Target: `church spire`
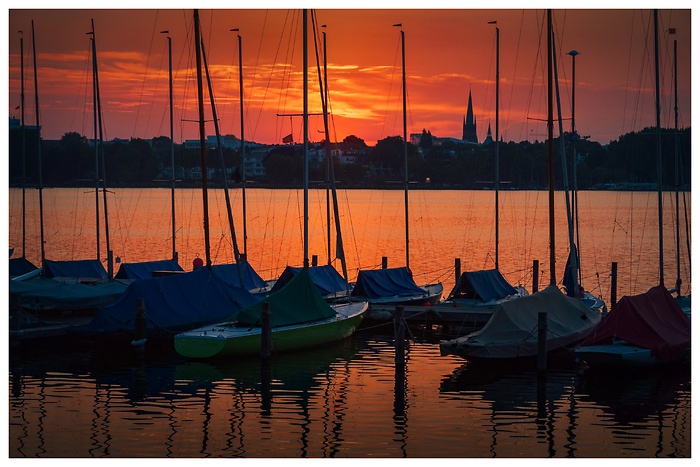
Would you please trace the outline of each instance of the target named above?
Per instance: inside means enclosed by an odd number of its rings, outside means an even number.
[[[469,95],[467,111],[465,119],[463,125],[463,136],[461,140],[478,144],[478,139],[476,133],[476,120],[474,116],[472,101],[472,95],[470,89]]]

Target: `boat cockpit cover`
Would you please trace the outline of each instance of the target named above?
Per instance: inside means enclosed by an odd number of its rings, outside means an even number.
[[[183,270],[176,260],[163,260],[159,261],[155,261],[131,263],[121,263],[119,270],[115,276],[116,279],[146,279],[151,278],[154,271],[171,271],[184,272]]]
[[[35,265],[29,261],[24,257],[20,257],[16,258],[10,258],[9,263],[9,277],[18,277],[33,271],[37,269]]]
[[[337,272],[333,266],[329,265],[322,265],[308,268],[312,280],[317,287],[321,295],[328,295],[338,293],[346,290],[346,283],[342,276]],[[279,290],[285,285],[303,269],[303,268],[287,266],[273,287],[272,292]]]
[[[310,322],[335,316],[336,312],[326,303],[313,282],[308,268],[302,268],[282,289],[269,295],[261,301],[241,310],[235,318],[239,324],[247,326],[260,326],[260,321],[262,309],[262,303],[269,302],[273,327],[283,326]]]
[[[267,287],[268,284],[262,279],[248,262],[242,262],[238,263],[213,265],[212,270],[216,277],[222,280],[233,287],[241,287],[241,283],[239,277],[243,277],[243,288],[250,290]]]
[[[662,359],[674,359],[680,357],[686,349],[690,348],[691,336],[691,328],[690,321],[672,296],[664,286],[660,285],[651,288],[644,294],[622,297],[612,310],[584,340],[581,345],[591,345],[611,343],[614,338],[623,340],[633,345],[651,350],[653,354]]]
[[[61,277],[66,277],[90,279],[107,279],[109,275],[100,261],[96,259],[92,260],[77,260],[55,261],[44,259],[44,276],[48,278]]]
[[[235,288],[218,279],[208,268],[199,268],[191,272],[137,280],[131,283],[124,294],[115,302],[99,311],[95,317],[83,330],[95,332],[109,333],[117,331],[133,332],[134,328],[136,304],[138,298],[143,298],[147,320],[147,329],[159,332],[178,332],[191,329],[203,325],[219,322],[232,315],[242,308],[254,303],[257,299],[245,289]]]
[[[398,296],[409,296],[418,294],[423,295],[428,293],[426,290],[418,286],[413,279],[411,274],[405,266],[398,268],[390,268],[374,270],[361,270],[358,275],[357,280],[352,292],[352,296],[361,297],[366,297],[370,299]]]
[[[462,297],[472,299],[480,299],[484,301],[497,300],[507,296],[517,294],[517,290],[511,286],[497,269],[469,272],[465,272],[461,274],[459,279],[450,293],[449,298]]]

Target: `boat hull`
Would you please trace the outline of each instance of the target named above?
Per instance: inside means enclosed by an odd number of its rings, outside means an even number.
[[[581,346],[576,349],[574,353],[577,360],[591,366],[610,368],[639,368],[658,366],[662,362],[652,354],[651,350],[637,346],[626,344],[615,344],[601,345]]]
[[[260,327],[239,327],[231,323],[203,327],[176,335],[174,339],[175,350],[182,356],[190,358],[211,358],[259,355],[261,351],[262,331]],[[354,302],[349,304],[335,305],[338,312],[334,317],[316,322],[297,325],[276,327],[272,329],[272,352],[283,352],[319,346],[343,339],[351,335],[361,323],[368,306],[366,302]]]

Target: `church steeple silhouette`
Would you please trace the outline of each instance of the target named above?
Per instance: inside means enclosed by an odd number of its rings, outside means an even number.
[[[463,133],[462,140],[465,141],[478,144],[478,140],[476,132],[476,120],[474,116],[472,104],[472,95],[470,89],[469,96],[467,112],[463,125]]]

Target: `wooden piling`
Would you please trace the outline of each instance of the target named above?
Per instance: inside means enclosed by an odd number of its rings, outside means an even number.
[[[547,334],[547,312],[538,312],[538,345],[537,368],[538,372],[543,372],[547,370],[547,350],[546,346]]]
[[[404,310],[404,306],[396,306],[394,316],[394,321],[395,355],[395,364],[397,368],[403,368],[405,360],[405,331]]]
[[[536,260],[533,260],[533,281],[532,292],[534,293],[538,291],[539,283],[539,260],[534,259]]]
[[[147,322],[144,298],[136,298],[136,304],[134,322],[134,334],[131,343],[133,347],[143,348],[145,346],[147,339]]]
[[[617,262],[612,262],[611,279],[611,311],[615,307],[617,300],[617,272],[618,266]]]
[[[271,311],[269,302],[262,302],[261,323],[261,360],[264,362],[270,359],[272,350]]]
[[[458,283],[461,276],[461,259],[459,258],[455,258],[455,284],[457,284]]]
[[[382,264],[381,268],[383,269],[387,269],[388,265],[388,258],[385,256],[383,256],[382,259]]]
[[[312,255],[312,267],[314,267],[318,266],[318,255]]]

